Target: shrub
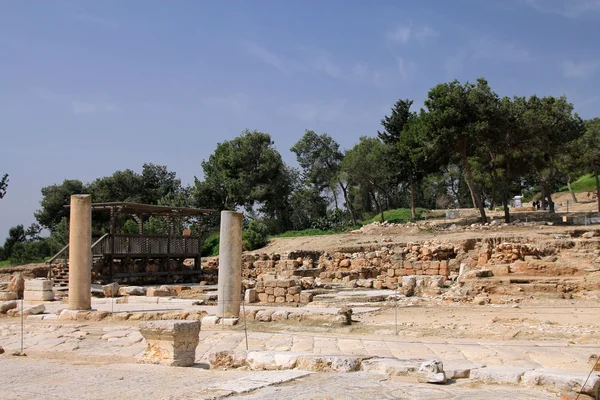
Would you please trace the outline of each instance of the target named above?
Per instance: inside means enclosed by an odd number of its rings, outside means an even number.
[[[217,256],[219,253],[219,247],[220,237],[218,233],[213,233],[206,238],[202,245],[201,256],[205,257],[210,256]]]
[[[243,233],[243,246],[245,250],[254,250],[266,246],[268,243],[268,231],[266,225],[256,220],[252,220],[248,225],[247,229]]]

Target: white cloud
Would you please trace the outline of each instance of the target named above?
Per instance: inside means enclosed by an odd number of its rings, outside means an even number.
[[[412,33],[412,23],[407,26],[403,25],[399,25],[393,30],[388,32],[386,36],[388,40],[394,42],[398,42],[404,44],[408,43],[411,37]]]
[[[388,41],[393,42],[404,44],[409,43],[413,39],[421,43],[429,39],[439,36],[439,33],[427,25],[417,29],[413,28],[412,23],[406,25],[399,25],[394,29],[387,32],[386,37]]]
[[[413,63],[415,62],[409,60],[405,60],[401,57],[397,57],[398,69],[402,78],[406,78],[406,77],[411,75],[416,71],[417,67],[416,63]]]
[[[555,14],[570,18],[576,18],[593,15],[600,12],[600,0],[520,0],[525,4],[539,11],[547,13]]]
[[[585,78],[590,76],[596,72],[596,70],[600,68],[600,61],[594,61],[576,62],[568,60],[562,64],[563,73],[566,78]]]
[[[347,77],[347,73],[338,65],[334,62],[332,54],[328,51],[321,49],[305,47],[300,48],[306,59],[305,63],[309,68],[327,75],[333,78],[339,79],[343,79]]]
[[[243,45],[248,52],[256,58],[261,61],[278,69],[283,72],[286,72],[283,67],[283,62],[280,57],[254,42],[244,41]]]

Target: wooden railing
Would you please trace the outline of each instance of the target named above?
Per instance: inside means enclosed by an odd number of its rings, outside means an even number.
[[[195,256],[199,254],[200,250],[200,237],[192,236],[145,235],[133,234],[114,234],[113,237],[106,235],[100,240],[98,240],[92,250],[94,256],[109,254],[116,256],[128,255],[133,256],[141,256],[180,255]],[[114,236],[114,247],[111,252],[111,242]]]

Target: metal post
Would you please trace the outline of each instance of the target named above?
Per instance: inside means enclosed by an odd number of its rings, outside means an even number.
[[[20,355],[24,355],[24,343],[23,345],[24,339],[24,307],[23,303],[24,299],[23,300],[24,296],[22,294],[21,299],[21,348]]]
[[[247,325],[246,321],[245,302],[245,294],[242,298],[242,307],[244,322],[245,340],[246,344],[246,348],[247,352],[249,350],[248,341]]]
[[[395,297],[395,334],[397,337],[398,333],[398,288],[399,284],[398,282],[396,286]]]

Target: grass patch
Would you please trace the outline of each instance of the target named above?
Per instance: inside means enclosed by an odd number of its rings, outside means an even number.
[[[596,185],[595,178],[593,174],[588,174],[580,177],[575,181],[570,184],[574,192],[587,192],[596,190]],[[565,186],[560,189],[561,192],[567,192],[569,187]]]
[[[411,210],[407,208],[401,208],[397,209],[384,211],[384,221],[387,221],[391,223],[405,223],[411,221]],[[424,218],[424,214],[426,210],[422,208],[416,208],[415,211],[417,220]],[[364,224],[368,224],[381,221],[380,214],[376,214],[372,219],[365,221],[364,220]]]
[[[9,260],[3,260],[5,261],[0,261],[0,268],[3,268],[11,266],[11,261]]]
[[[341,232],[337,231],[331,230],[311,229],[304,229],[306,230],[294,231],[290,231],[277,235],[271,237],[275,238],[285,238],[298,237],[308,236],[331,235],[339,233]]]

